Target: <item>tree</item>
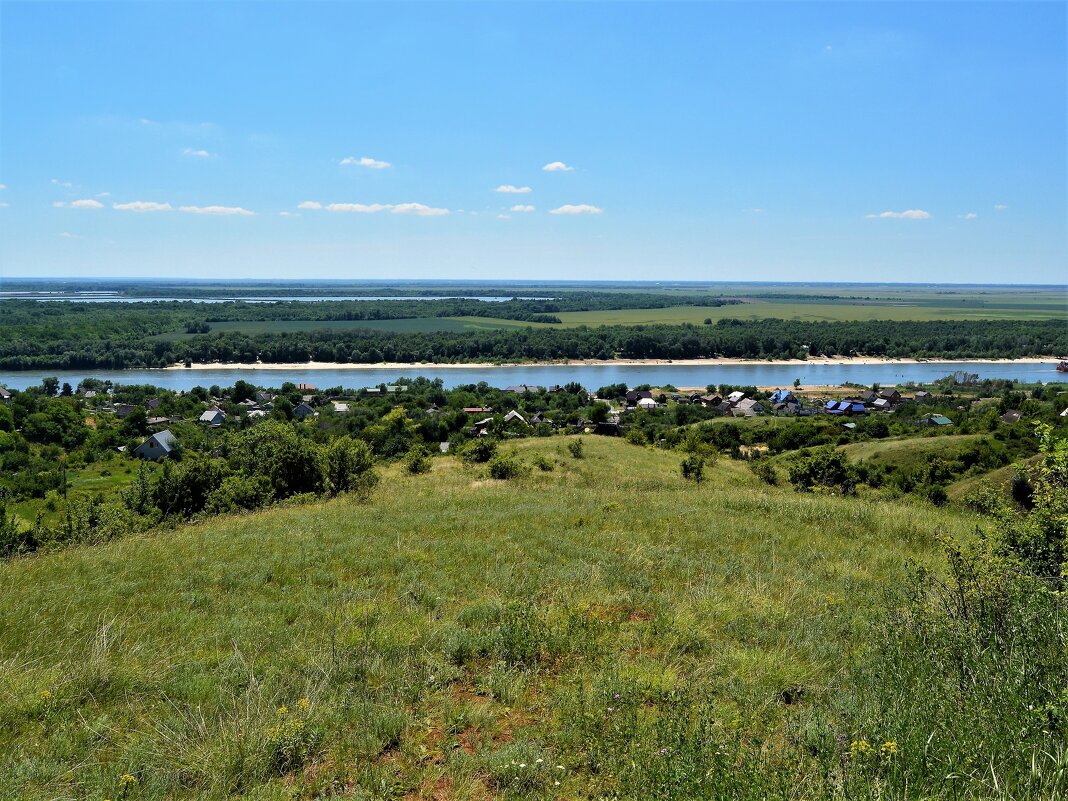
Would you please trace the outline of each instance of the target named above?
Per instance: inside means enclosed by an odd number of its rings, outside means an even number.
[[[57,393],[59,386],[58,378],[54,377],[46,377],[42,379],[42,385],[44,392],[47,397],[54,397]]]
[[[354,492],[366,493],[376,485],[379,476],[373,471],[374,457],[370,448],[365,442],[346,436],[342,436],[335,439],[326,449],[324,456],[324,469],[327,491],[335,495],[345,492]]]
[[[256,426],[240,432],[233,438],[228,449],[230,464],[234,469],[250,475],[262,475],[268,478],[275,497],[282,499],[301,493],[317,493],[323,490],[324,478],[318,445],[299,436],[292,426],[275,420],[265,420]]]

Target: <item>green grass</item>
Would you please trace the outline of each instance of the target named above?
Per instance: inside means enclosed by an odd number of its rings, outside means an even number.
[[[885,464],[898,466],[917,464],[933,456],[939,455],[950,458],[962,447],[990,437],[981,433],[964,435],[943,435],[928,437],[911,436],[902,438],[875,440],[845,445],[840,448],[851,461],[864,461],[876,459]]]
[[[68,496],[101,494],[107,497],[116,495],[128,486],[137,475],[138,463],[123,457],[117,457],[112,459],[87,465],[83,468],[68,471]],[[63,502],[61,498],[55,505],[56,509],[48,510],[45,499],[28,499],[9,506],[9,511],[15,514],[27,527],[33,524],[40,511],[44,525],[54,526],[63,519]],[[148,469],[154,470],[156,465],[148,464]]]
[[[308,798],[335,792],[362,798],[593,798],[641,792],[624,784],[625,764],[593,770],[594,753],[608,767],[620,736],[605,705],[650,710],[671,702],[682,720],[713,703],[719,733],[765,738],[769,761],[787,753],[785,734],[805,721],[805,704],[784,705],[777,700],[784,687],[804,688],[804,699],[819,700],[864,639],[870,617],[882,603],[882,589],[901,579],[909,559],[936,565],[932,537],[938,531],[965,536],[976,518],[933,506],[804,495],[761,485],[742,464],[722,460],[699,486],[680,479],[679,455],[586,436],[585,459],[568,457],[562,438],[521,441],[519,456],[546,455],[555,467],[501,483],[451,458],[435,459],[432,474],[412,477],[391,466],[368,504],[346,499],[225,518],[94,547],[79,547],[0,565],[0,798]],[[797,783],[797,797],[819,797],[819,778],[801,763],[783,768]]]

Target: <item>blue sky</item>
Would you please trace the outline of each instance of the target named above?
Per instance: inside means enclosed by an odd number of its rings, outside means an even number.
[[[293,278],[477,278],[1011,282],[1064,283],[1068,272],[1066,6],[1062,3],[615,3],[391,3],[3,3],[0,7],[0,275]]]

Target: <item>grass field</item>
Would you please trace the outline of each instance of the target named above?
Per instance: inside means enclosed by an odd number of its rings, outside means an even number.
[[[678,455],[587,436],[585,459],[571,459],[558,438],[518,442],[520,456],[545,455],[556,468],[500,483],[448,457],[436,460],[431,475],[411,477],[391,467],[368,504],[346,499],[218,519],[168,532],[0,564],[0,798],[304,798],[332,796],[441,799],[654,797],[640,789],[657,780],[657,755],[674,719],[686,721],[710,707],[723,743],[760,737],[763,757],[790,779],[791,798],[819,798],[820,776],[802,760],[787,764],[786,734],[806,721],[808,701],[823,698],[864,640],[868,625],[910,560],[934,564],[934,533],[968,534],[977,520],[963,513],[921,505],[805,495],[762,485],[740,464],[721,461],[700,486],[681,480]],[[782,692],[801,690],[807,703],[784,704]]]
[[[72,496],[76,494],[91,495],[98,493],[108,496],[118,493],[134,480],[138,465],[125,458],[117,458],[112,460],[90,464],[81,469],[69,471],[67,475],[69,484],[68,495]],[[57,509],[50,510],[43,499],[32,499],[9,505],[8,510],[16,515],[25,525],[29,526],[33,524],[39,511],[45,525],[52,526],[57,525],[62,519],[62,503],[57,504]],[[148,464],[146,469],[153,470],[155,465]]]

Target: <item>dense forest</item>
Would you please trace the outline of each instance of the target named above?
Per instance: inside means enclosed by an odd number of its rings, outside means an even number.
[[[182,362],[248,362],[283,363],[316,360],[342,363],[413,362],[509,362],[586,359],[790,358],[858,354],[883,357],[974,358],[1045,356],[1068,352],[1068,329],[1061,320],[856,321],[820,322],[767,319],[755,321],[724,319],[715,324],[582,327],[574,328],[539,327],[461,332],[398,332],[358,329],[256,334],[214,331],[203,315],[288,315],[333,313],[329,304],[277,304],[291,308],[276,312],[275,305],[237,304],[202,305],[172,303],[133,308],[128,304],[36,304],[15,301],[0,304],[0,369],[65,369],[159,367]],[[180,326],[197,335],[184,338],[149,338]],[[436,302],[412,301],[421,310]],[[338,304],[337,314],[355,304]]]

